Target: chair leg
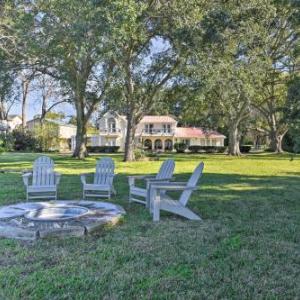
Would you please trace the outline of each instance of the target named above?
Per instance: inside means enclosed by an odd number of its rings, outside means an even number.
[[[129,197],[128,200],[130,204],[132,201],[131,196],[131,192],[129,187]]]
[[[160,192],[159,190],[155,190],[154,200],[153,207],[153,220],[154,222],[158,222],[160,219]]]
[[[112,187],[112,191],[114,195],[118,195],[117,194],[116,190],[113,184]]]

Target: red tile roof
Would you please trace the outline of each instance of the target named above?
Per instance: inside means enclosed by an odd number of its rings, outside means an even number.
[[[215,131],[208,130],[204,130],[200,128],[190,127],[177,127],[175,130],[175,137],[182,138],[204,138],[208,137],[213,138],[225,138],[225,136]]]
[[[177,121],[173,118],[169,116],[154,116],[148,115],[150,116],[144,116],[141,121],[141,123],[176,123]]]

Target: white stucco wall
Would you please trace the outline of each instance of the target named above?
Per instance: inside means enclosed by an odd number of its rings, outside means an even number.
[[[119,115],[108,112],[98,121],[99,133],[97,136],[92,136],[92,146],[101,146],[116,145],[120,147],[120,151],[124,151],[125,146],[125,142],[127,123],[126,119]],[[177,126],[177,122],[169,123],[143,123],[138,124],[136,132],[137,137],[136,140],[140,140],[143,136],[144,141],[148,136],[145,132],[145,124],[153,124],[154,135],[149,133],[149,138],[159,138],[159,136],[164,137],[165,140],[169,134],[167,133],[163,133],[163,125],[171,124],[171,135],[170,139],[174,142],[182,142],[185,140],[190,140],[190,145],[215,146],[224,146],[224,137],[216,138],[175,138],[173,135]],[[114,118],[116,125],[117,131],[113,134],[109,133],[108,121],[110,118]],[[160,133],[155,133],[156,129],[162,132]]]
[[[71,126],[65,125],[67,126],[59,125],[59,137],[62,138],[70,139],[71,137],[76,135],[76,127]]]

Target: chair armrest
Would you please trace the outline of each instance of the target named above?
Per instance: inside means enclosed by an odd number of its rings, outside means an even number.
[[[33,176],[32,175],[32,173],[26,173],[22,175],[23,181],[25,186],[28,186],[29,184],[29,177]]]
[[[187,183],[177,182],[173,182],[171,183],[153,184],[151,184],[151,189],[159,190],[172,191],[188,190],[192,190],[192,191],[197,189],[197,187],[190,187],[185,184]]]
[[[173,179],[176,179],[172,177],[173,178],[162,178],[158,179],[154,178],[149,178],[145,180],[150,183],[161,182],[167,182]]]
[[[128,176],[128,182],[129,186],[133,186],[135,184],[135,180],[146,180],[146,181],[152,178],[155,178],[155,176],[151,175],[153,176],[149,175],[131,175],[133,176]]]
[[[133,176],[128,176],[128,178],[140,179],[140,180],[144,179],[147,180],[145,179],[155,178],[155,176],[153,175],[131,175]]]
[[[60,182],[61,176],[61,174],[57,172],[54,172],[55,176],[55,183],[57,186]]]
[[[80,174],[80,177],[82,184],[86,184],[86,176],[89,174]]]

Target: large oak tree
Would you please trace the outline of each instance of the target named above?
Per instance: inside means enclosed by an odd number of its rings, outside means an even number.
[[[28,26],[25,30],[25,38],[31,37],[32,41],[28,46],[28,50],[30,54],[31,60],[37,70],[59,80],[64,89],[68,91],[70,101],[75,105],[77,125],[76,144],[73,156],[80,158],[84,158],[86,154],[86,143],[87,125],[91,116],[105,96],[106,91],[110,83],[110,76],[112,75],[113,63],[108,54],[107,41],[110,30],[107,24],[104,1],[97,3],[96,1],[86,0],[82,1],[76,0],[68,1],[62,0],[48,1],[41,0],[33,2],[30,8],[31,24],[27,21]]]
[[[171,89],[175,85],[179,75],[178,72],[186,63],[190,49],[184,41],[189,37],[190,31],[195,24],[201,7],[201,1],[141,1],[132,0],[128,1],[112,1],[108,9],[113,31],[111,38],[114,46],[113,53],[116,71],[113,83],[115,99],[111,106],[120,110],[127,116],[127,128],[124,161],[134,161],[135,133],[137,124],[145,114],[149,113],[162,99],[158,96],[161,90]]]

